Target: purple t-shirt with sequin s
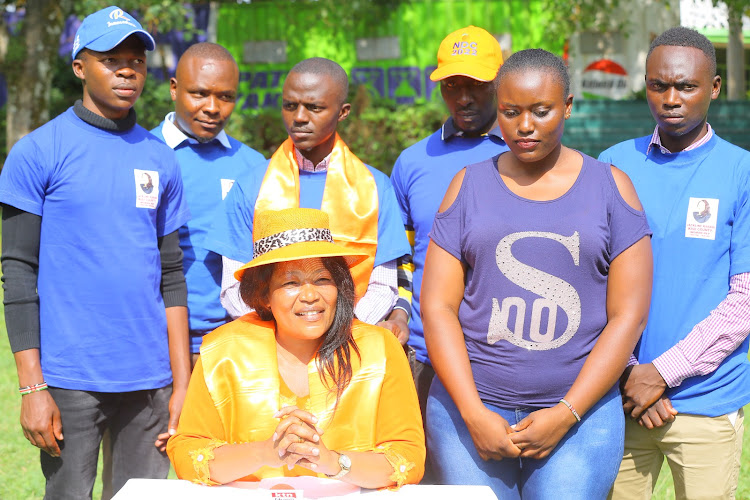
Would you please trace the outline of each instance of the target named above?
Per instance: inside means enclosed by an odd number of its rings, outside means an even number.
[[[459,313],[473,374],[480,397],[485,402],[505,408],[528,407],[548,407],[557,403],[569,390],[607,322],[606,305],[607,278],[610,264],[620,253],[650,233],[644,213],[629,206],[619,193],[609,166],[583,154],[583,165],[576,181],[566,193],[554,200],[536,201],[520,197],[509,190],[496,169],[497,157],[467,167],[464,179],[456,200],[448,209],[436,216],[430,237],[438,245],[466,265],[466,287]]]

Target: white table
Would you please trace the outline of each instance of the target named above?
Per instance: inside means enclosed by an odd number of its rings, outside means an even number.
[[[489,487],[481,486],[406,485],[397,491],[360,490],[343,482],[318,478],[307,477],[303,478],[276,478],[258,483],[237,482],[222,486],[203,486],[180,480],[130,479],[112,500],[169,500],[173,499],[190,500],[270,500],[272,491],[278,492],[282,490],[271,490],[265,488],[280,483],[291,485],[304,493],[304,499],[325,498],[352,499],[360,495],[367,495],[366,500],[446,500],[450,499],[473,500],[498,500]]]

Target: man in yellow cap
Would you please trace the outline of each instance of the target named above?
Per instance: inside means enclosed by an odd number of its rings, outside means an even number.
[[[420,313],[420,291],[426,252],[434,216],[452,178],[462,167],[496,155],[508,149],[497,126],[497,108],[495,86],[495,78],[502,63],[501,47],[495,37],[482,28],[468,26],[449,34],[441,43],[437,54],[438,67],[430,76],[431,80],[440,82],[442,96],[451,115],[439,130],[401,153],[395,164],[391,178],[413,252],[413,262],[404,260],[399,265],[399,284],[413,277],[413,298],[409,286],[400,288],[400,298],[391,317],[402,314],[409,310],[409,297],[414,311],[410,324],[409,347],[413,373],[423,415],[429,389],[434,373],[427,356]]]

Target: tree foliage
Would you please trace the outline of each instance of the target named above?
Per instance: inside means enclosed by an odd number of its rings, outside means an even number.
[[[744,45],[742,33],[742,17],[750,12],[750,0],[712,0],[714,7],[724,3],[728,10],[728,17],[727,21],[728,29],[727,60],[727,76],[728,100],[744,100],[746,96],[745,61],[744,50]]]
[[[724,4],[731,10],[739,11],[747,15],[750,11],[750,0],[712,0],[714,6],[718,6],[720,4]]]
[[[6,130],[7,144],[12,145],[19,138],[48,120],[49,112],[50,85],[61,32],[67,10],[71,9],[74,2],[70,0],[51,1],[47,0],[28,0],[14,5],[16,11],[23,7],[27,14],[13,26],[3,18],[0,33],[0,45],[3,49],[0,59],[0,67],[5,75],[8,98],[6,108]]]
[[[546,31],[552,39],[568,40],[572,34],[577,32],[594,31],[604,32],[609,31],[627,32],[628,22],[624,16],[617,16],[613,15],[621,5],[621,0],[544,0],[544,12],[549,13],[546,22]]]

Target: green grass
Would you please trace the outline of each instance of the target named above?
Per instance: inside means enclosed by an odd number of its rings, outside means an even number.
[[[20,406],[21,399],[17,392],[18,385],[14,361],[9,345],[5,328],[4,311],[0,309],[0,500],[25,500],[42,499],[44,494],[44,480],[39,463],[39,451],[28,443],[22,433],[19,422]],[[654,500],[674,499],[674,491],[670,473],[665,463],[655,490]],[[743,458],[736,500],[750,500],[750,460]],[[744,437],[744,458],[750,454],[750,432],[746,431]],[[94,487],[93,498],[98,499],[101,494],[101,482],[99,476]],[[750,404],[744,408],[746,416],[750,418]],[[174,478],[174,472],[170,470],[170,477]],[[0,302],[2,298],[2,289],[0,289]],[[99,467],[101,470],[101,456]]]

